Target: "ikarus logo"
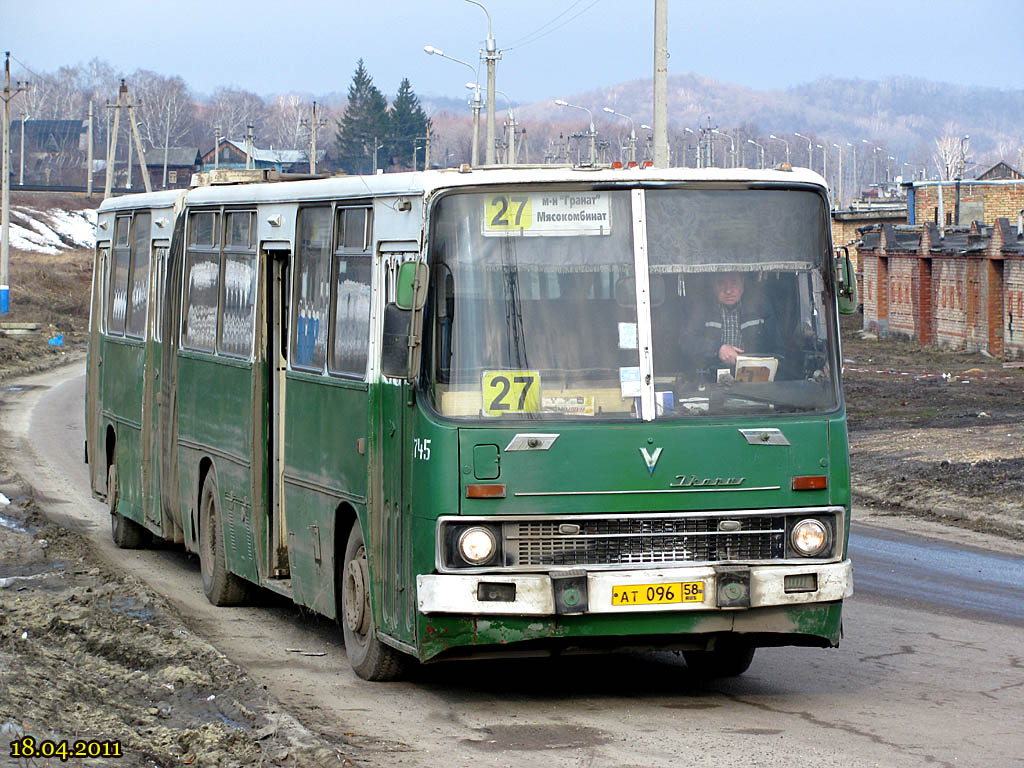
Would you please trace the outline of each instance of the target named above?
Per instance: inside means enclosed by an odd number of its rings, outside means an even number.
[[[643,457],[647,467],[650,473],[653,474],[655,468],[663,449],[659,447],[654,450],[653,454],[649,453],[647,449],[641,446],[640,451]]]

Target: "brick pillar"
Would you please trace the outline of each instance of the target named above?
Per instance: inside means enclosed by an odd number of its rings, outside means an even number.
[[[934,319],[932,281],[932,262],[930,258],[918,258],[917,291],[916,301],[919,313],[919,342],[922,346],[933,344],[935,340],[934,335]]]
[[[888,333],[889,301],[889,294],[888,257],[878,256],[877,261],[877,317],[879,337],[886,337]]]
[[[1004,262],[1000,259],[991,259],[987,259],[988,315],[988,351],[995,356],[1002,356],[1004,352],[1004,285],[1003,276]]]

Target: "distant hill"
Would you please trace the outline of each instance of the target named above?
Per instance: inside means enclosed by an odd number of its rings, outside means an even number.
[[[694,73],[670,75],[668,101],[670,129],[679,134],[684,126],[694,129],[708,124],[744,139],[763,137],[773,133],[788,140],[795,162],[806,163],[806,142],[792,135],[796,131],[810,136],[818,143],[861,143],[862,138],[882,146],[901,160],[930,163],[937,139],[951,126],[955,135],[970,134],[970,156],[980,164],[1001,159],[1017,165],[1024,145],[1024,89],[1010,90],[955,85],[897,76],[880,81],[826,78],[783,90],[762,91],[710,79]],[[599,133],[620,132],[625,122],[600,112],[606,105],[632,117],[640,134],[639,126],[652,120],[652,80],[635,80],[577,94],[565,94],[566,100],[594,110]],[[587,118],[546,101],[524,106],[520,111],[522,121],[563,122]]]

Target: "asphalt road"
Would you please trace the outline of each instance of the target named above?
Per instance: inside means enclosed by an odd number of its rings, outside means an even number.
[[[167,595],[193,627],[270,690],[305,726],[347,744],[357,760],[372,766],[731,766],[1024,766],[1024,546],[934,525],[925,536],[913,521],[895,521],[896,528],[854,523],[855,596],[846,603],[844,640],[839,650],[761,649],[747,675],[730,681],[703,684],[689,675],[682,660],[671,654],[452,663],[422,667],[400,683],[372,684],[357,679],[346,666],[344,646],[333,624],[269,597],[261,606],[218,609],[209,605],[202,594],[197,560],[174,548],[137,552],[117,550],[110,541],[107,508],[91,498],[82,457],[82,364],[30,379],[22,390],[0,387],[0,448],[35,489],[50,516],[87,535],[101,555]],[[296,657],[286,647],[325,652],[322,657]]]

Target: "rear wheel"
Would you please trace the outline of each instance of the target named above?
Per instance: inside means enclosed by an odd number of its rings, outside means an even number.
[[[338,615],[342,626],[347,657],[351,667],[359,677],[372,681],[387,681],[397,679],[403,672],[407,659],[404,654],[383,643],[377,638],[374,625],[370,597],[370,582],[365,545],[359,523],[355,520],[348,538],[341,574],[341,610]]]
[[[227,571],[222,526],[219,510],[219,494],[215,478],[211,470],[205,478],[201,495],[200,508],[200,560],[203,588],[205,594],[211,604],[218,606],[236,605],[244,601],[247,593],[246,581]]]
[[[734,677],[741,675],[750,667],[755,652],[754,648],[743,644],[719,641],[714,650],[706,651],[684,651],[683,656],[689,670],[698,677],[709,679],[715,678]]]
[[[116,463],[112,462],[108,468],[107,479],[107,500],[111,518],[111,529],[113,542],[120,548],[131,549],[137,549],[149,546],[152,540],[152,533],[143,526],[119,513],[117,509],[119,498],[119,489]]]

